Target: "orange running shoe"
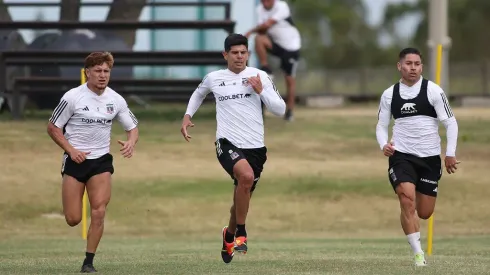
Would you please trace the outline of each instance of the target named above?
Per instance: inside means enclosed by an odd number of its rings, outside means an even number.
[[[243,236],[241,236],[235,238],[235,245],[234,247],[235,251],[240,252],[238,253],[246,254],[247,252],[247,237]]]
[[[225,237],[225,236],[228,226],[225,226],[222,231],[222,236],[223,242],[222,249],[221,253],[222,259],[225,263],[229,263],[232,261],[234,254],[234,244],[233,242],[231,243],[226,242]]]

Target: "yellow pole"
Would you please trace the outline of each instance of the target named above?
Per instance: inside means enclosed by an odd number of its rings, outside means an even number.
[[[436,84],[441,85],[441,77],[442,57],[442,51],[443,49],[442,44],[438,44],[437,47],[436,69],[435,78],[435,82]],[[428,224],[427,251],[428,255],[432,255],[433,232],[434,214],[429,218]]]
[[[87,192],[85,188],[82,201],[82,237],[85,241],[87,238]],[[81,69],[81,84],[84,84],[86,81],[86,77],[84,69]]]

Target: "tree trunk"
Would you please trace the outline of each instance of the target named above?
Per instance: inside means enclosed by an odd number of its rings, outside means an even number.
[[[141,13],[146,4],[146,0],[114,0],[111,4],[110,9],[106,21],[124,20],[127,21],[138,21]],[[136,33],[136,29],[123,29],[119,30],[112,31],[126,42],[129,47],[133,47],[135,42]]]
[[[61,21],[79,21],[80,5],[81,0],[61,0],[60,11],[60,17],[59,17]]]

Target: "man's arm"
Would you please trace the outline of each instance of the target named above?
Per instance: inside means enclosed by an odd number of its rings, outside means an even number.
[[[383,150],[385,145],[388,144],[389,132],[389,126],[391,119],[391,108],[388,96],[387,95],[387,91],[385,91],[381,97],[378,112],[378,120],[376,128],[376,134],[377,140],[381,150]]]
[[[192,94],[189,100],[187,108],[184,117],[192,118],[199,108],[207,95],[211,90],[211,83],[210,79],[208,75],[206,75],[203,79],[202,81]]]
[[[458,132],[459,131],[457,121],[453,113],[448,100],[443,90],[438,85],[434,84],[434,85],[430,87],[430,98],[439,119],[446,129],[447,143],[446,156],[451,157],[455,157],[457,144]]]
[[[65,93],[57,106],[54,110],[49,120],[47,128],[47,132],[53,141],[66,152],[70,154],[74,149],[64,136],[63,130],[62,130],[70,118],[73,116],[74,112],[73,102],[68,93]]]
[[[187,132],[187,127],[193,127],[194,125],[190,120],[197,111],[208,93],[211,92],[211,87],[212,83],[208,74],[204,77],[202,81],[192,94],[189,100],[188,104],[183,120],[181,128],[181,133],[188,143],[191,137]]]
[[[277,116],[284,116],[286,109],[286,104],[285,102],[279,93],[275,85],[272,80],[269,76],[264,74],[260,74],[262,79],[265,79],[264,84],[263,90],[260,94],[260,98],[265,105],[268,110],[273,114]]]
[[[264,22],[259,22],[257,26],[256,26],[248,32],[247,33],[247,38],[250,34],[255,33],[264,33],[271,27],[279,21],[288,18],[290,15],[290,11],[289,6],[285,5],[280,5],[277,7],[277,11],[268,19]]]
[[[139,123],[135,115],[131,112],[125,99],[121,96],[119,99],[119,103],[121,107],[116,116],[116,118],[127,133],[127,142],[131,142],[133,144],[137,144],[139,137],[139,132],[137,127]]]

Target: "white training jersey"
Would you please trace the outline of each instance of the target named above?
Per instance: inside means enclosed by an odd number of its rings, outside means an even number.
[[[201,83],[193,93],[189,101],[186,113],[192,117],[196,112],[202,103],[207,94],[211,92],[214,94],[216,105],[216,114],[217,124],[216,139],[223,138],[227,139],[238,148],[259,148],[264,147],[264,128],[261,102],[263,102],[269,111],[274,114],[280,116],[285,114],[286,105],[269,76],[264,71],[250,67],[246,67],[243,71],[237,74],[227,69],[219,70],[210,73],[206,75]],[[257,76],[259,74],[263,86],[263,90],[259,96],[248,83],[248,78]]]
[[[291,15],[290,9],[288,5],[285,1],[275,0],[273,7],[269,10],[265,9],[262,4],[259,4],[256,9],[258,20],[258,24],[264,24],[268,19],[273,19],[277,22],[267,30],[267,33],[271,38],[274,42],[284,49],[288,51],[298,51],[301,47],[301,38],[298,30],[294,24]]]
[[[125,99],[115,91],[108,87],[105,90],[100,96],[90,90],[85,83],[66,92],[61,99],[57,107],[55,108],[49,121],[59,128],[63,128],[65,137],[72,146],[76,149],[83,152],[91,152],[87,155],[87,159],[93,159],[98,158],[110,152],[110,142],[112,123],[114,119],[118,120],[126,131],[133,129],[138,125],[138,121],[129,109]]]
[[[438,118],[421,115],[400,118],[396,119],[393,128],[393,135],[392,139],[395,150],[400,152],[414,155],[420,157],[425,157],[439,155],[441,154],[441,141],[439,133],[439,120],[443,123],[448,131],[447,135],[448,139],[446,156],[455,156],[457,137],[457,123],[446,96],[441,87],[431,81],[428,81],[427,96],[429,102],[434,108]],[[378,122],[376,132],[378,142],[381,149],[388,143],[388,127],[390,123],[392,115],[391,110],[391,105],[394,85],[384,91],[381,97],[378,114]],[[412,86],[408,86],[400,82],[399,90],[401,98],[406,100],[415,98],[420,93],[423,77],[421,77],[419,81]]]

